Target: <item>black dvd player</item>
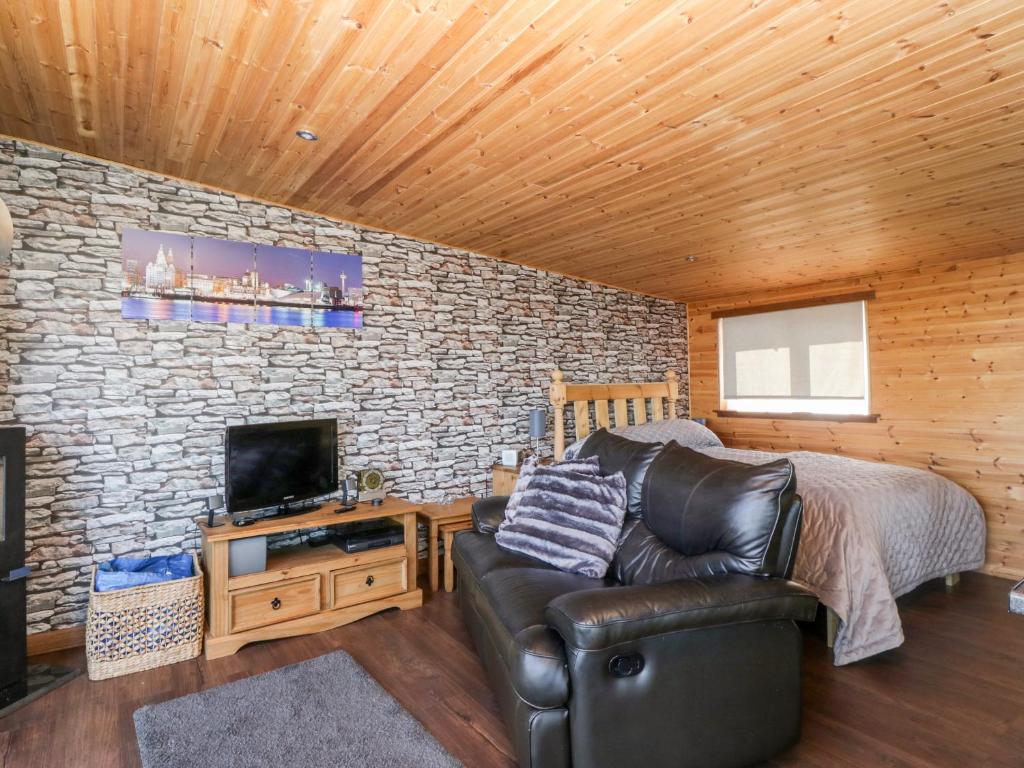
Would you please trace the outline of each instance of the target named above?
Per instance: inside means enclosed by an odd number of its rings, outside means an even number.
[[[334,544],[347,553],[355,553],[383,547],[401,545],[404,541],[404,530],[402,525],[389,520],[381,520],[361,521],[333,526],[331,539]]]

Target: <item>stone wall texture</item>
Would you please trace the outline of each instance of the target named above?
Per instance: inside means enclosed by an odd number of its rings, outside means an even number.
[[[484,495],[499,448],[526,445],[526,408],[546,405],[550,371],[558,365],[570,381],[661,379],[670,368],[681,375],[680,414],[687,413],[686,306],[603,287],[392,234],[368,229],[21,142],[0,139],[0,193],[14,219],[15,247],[11,263],[0,268],[0,423],[27,426],[29,437],[27,527],[31,632],[84,622],[91,566],[114,555],[172,552],[197,545],[195,517],[205,512],[205,498],[222,491],[224,429],[227,424],[304,417],[337,417],[344,470],[375,466],[385,471],[391,491],[416,500],[442,500],[472,493]],[[120,316],[120,233],[124,228],[161,229],[251,242],[363,253],[367,304],[364,329],[325,329],[123,320]]]

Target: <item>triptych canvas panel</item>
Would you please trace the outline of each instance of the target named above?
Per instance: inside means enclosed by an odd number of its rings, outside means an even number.
[[[176,233],[127,229],[122,236],[122,317],[132,319],[183,320],[222,323],[252,323],[288,326],[362,328],[363,303],[362,258],[357,254],[322,252],[288,247],[260,245],[203,237],[191,237]]]

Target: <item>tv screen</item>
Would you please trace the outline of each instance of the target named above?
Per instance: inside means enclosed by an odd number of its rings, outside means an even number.
[[[227,427],[225,457],[226,505],[229,514],[305,500],[335,492],[338,488],[337,433],[337,419],[324,419],[260,424]]]

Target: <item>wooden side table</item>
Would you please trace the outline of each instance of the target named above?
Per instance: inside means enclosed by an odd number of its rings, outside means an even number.
[[[512,494],[514,490],[522,468],[522,464],[511,466],[497,463],[492,466],[492,495],[497,496],[508,496]],[[548,466],[552,464],[551,458],[542,458],[539,463],[543,466]]]
[[[498,463],[492,466],[492,494],[495,496],[506,496],[511,495],[514,490],[522,465],[510,466]]]
[[[432,593],[436,593],[439,587],[439,539],[442,525],[453,523],[467,523],[467,529],[471,523],[471,511],[472,505],[477,499],[471,496],[459,499],[449,504],[426,503],[421,506],[417,513],[420,520],[426,524],[428,528],[427,540],[428,544],[428,569],[429,583]],[[446,556],[448,551],[446,546]]]
[[[472,521],[467,521],[451,522],[444,524],[440,527],[440,533],[443,538],[444,558],[444,590],[451,593],[454,589],[454,563],[452,555],[452,550],[455,534],[459,532],[472,528]]]

